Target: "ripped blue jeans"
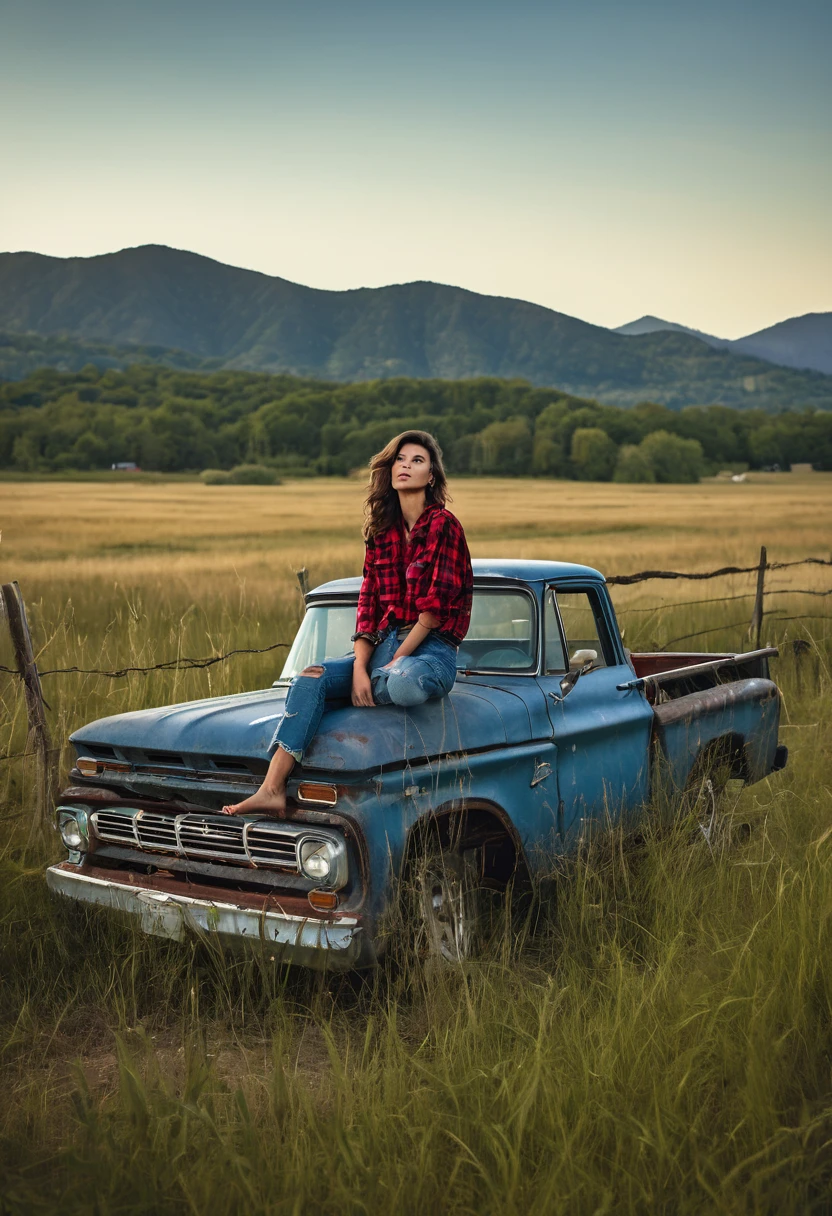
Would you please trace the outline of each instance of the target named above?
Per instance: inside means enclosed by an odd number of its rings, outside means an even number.
[[[453,686],[456,676],[457,647],[430,634],[410,655],[391,663],[400,640],[395,629],[390,627],[374,651],[368,668],[375,705],[415,706],[447,694]],[[284,714],[271,741],[270,754],[278,745],[300,762],[306,749],[317,731],[326,705],[331,702],[351,700],[354,654],[317,664],[324,670],[320,677],[299,675],[294,677],[288,691]]]

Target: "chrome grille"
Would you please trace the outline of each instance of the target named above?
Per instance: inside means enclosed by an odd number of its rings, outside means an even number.
[[[132,816],[128,816],[115,812],[100,811],[95,813],[92,818],[96,834],[100,839],[113,842],[135,844],[137,840],[134,829],[134,820]]]
[[[248,861],[243,831],[245,823],[226,817],[218,818],[187,815],[178,818],[178,831],[180,847],[187,855],[202,856],[213,856],[222,855],[224,859]]]
[[[176,824],[175,817],[154,812],[141,811],[135,816],[136,832],[140,846],[148,848],[167,849],[173,851],[177,851]]]
[[[273,823],[262,821],[249,822],[223,816],[190,814],[174,815],[144,810],[128,811],[97,811],[90,817],[96,835],[101,841],[136,846],[148,850],[172,853],[180,856],[273,867],[298,872],[295,844],[298,833]]]
[[[270,825],[259,823],[249,823],[245,836],[251,858],[257,864],[297,868],[294,840]]]

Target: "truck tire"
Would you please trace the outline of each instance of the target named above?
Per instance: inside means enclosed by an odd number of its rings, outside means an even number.
[[[485,894],[480,888],[476,865],[470,855],[448,850],[435,843],[418,860],[413,872],[412,912],[414,937],[418,956],[430,961],[456,966],[477,957],[482,947],[484,911],[483,898]]]

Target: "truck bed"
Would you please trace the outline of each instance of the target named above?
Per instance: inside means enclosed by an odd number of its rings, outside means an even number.
[[[785,765],[785,749],[777,749],[780,703],[778,687],[769,679],[769,658],[779,653],[773,647],[744,653],[659,652],[631,654],[630,659],[637,678],[619,687],[641,688],[655,711],[652,738],[654,756],[663,758],[663,770],[678,789],[688,784],[694,763],[705,754],[731,762],[731,776],[751,784]]]
[[[637,678],[631,686],[643,688],[650,703],[659,703],[739,679],[769,679],[768,659],[779,654],[775,647],[747,652],[650,652],[630,653],[629,658]]]

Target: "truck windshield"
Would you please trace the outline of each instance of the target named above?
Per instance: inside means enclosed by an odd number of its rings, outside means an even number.
[[[319,664],[323,661],[352,653],[351,637],[355,631],[356,604],[314,604],[308,608],[286,660],[280,679],[285,680],[291,679],[306,667]]]
[[[457,668],[470,671],[529,671],[535,667],[536,655],[533,598],[524,591],[481,588],[475,591],[469,630],[458,653]],[[355,630],[356,604],[333,604],[317,603],[308,608],[286,660],[280,681],[291,679],[306,667],[352,653],[351,637]]]

